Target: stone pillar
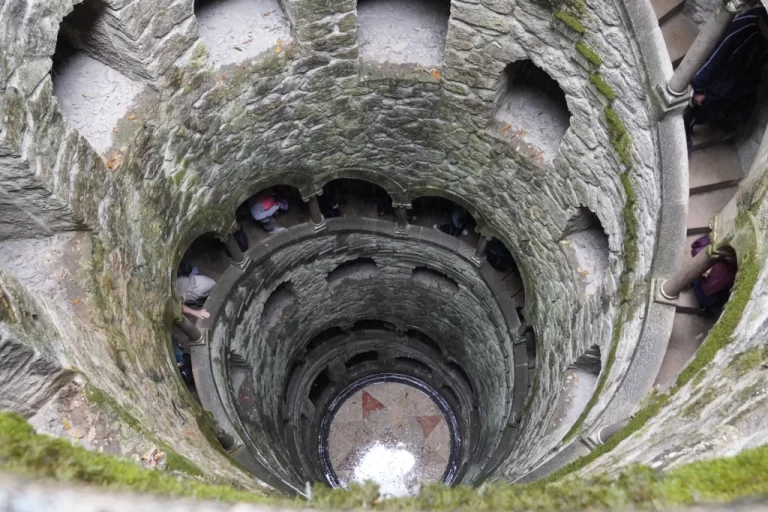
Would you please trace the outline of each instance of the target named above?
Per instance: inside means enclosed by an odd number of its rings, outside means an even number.
[[[176,325],[189,339],[191,344],[199,344],[203,342],[203,337],[202,333],[186,316],[182,315],[181,319],[176,319]]]
[[[692,282],[714,265],[717,260],[717,256],[711,253],[711,245],[700,252],[691,260],[687,262],[681,270],[674,276],[666,280],[662,281],[659,287],[659,292],[664,299],[673,300],[677,298],[681,292],[689,287]]]
[[[241,250],[236,241],[232,235],[229,235],[222,239],[227,251],[232,260],[233,264],[238,267],[241,268],[247,263],[247,258]]]
[[[218,429],[216,436],[217,439],[225,451],[229,452],[236,448],[238,444],[235,438],[221,429]]]
[[[315,231],[320,231],[325,229],[326,225],[325,220],[320,209],[319,203],[317,195],[313,195],[307,200],[310,212],[310,218],[313,225]]]
[[[407,210],[405,206],[398,206],[394,208],[395,219],[396,221],[396,232],[401,234],[405,233],[408,224],[407,217]]]
[[[738,11],[744,4],[740,1],[729,1],[719,7],[702,28],[691,47],[674,73],[667,86],[668,91],[673,95],[678,96],[685,94],[689,85],[696,73],[706,61]]]
[[[744,0],[724,0],[715,12],[702,28],[691,47],[669,81],[660,93],[664,109],[669,112],[681,111],[683,107],[687,104],[690,93],[689,86],[696,73],[706,61],[738,11],[742,9],[745,4]]]
[[[598,430],[595,436],[594,441],[599,445],[603,445],[612,437],[617,433],[623,429],[629,422],[629,418],[618,421],[613,424],[602,427]]]
[[[490,239],[484,235],[481,234],[476,245],[474,254],[471,259],[479,266],[485,260],[486,254],[486,250]]]

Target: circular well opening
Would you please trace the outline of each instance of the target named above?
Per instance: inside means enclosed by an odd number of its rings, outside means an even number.
[[[447,403],[436,390],[419,379],[399,374],[380,374],[356,381],[343,390],[331,403],[322,421],[319,442],[320,459],[328,482],[334,487],[346,487],[353,483],[362,483],[369,480],[379,485],[381,496],[401,496],[416,495],[423,484],[439,482],[451,484],[456,476],[458,455],[461,441],[455,416]]]

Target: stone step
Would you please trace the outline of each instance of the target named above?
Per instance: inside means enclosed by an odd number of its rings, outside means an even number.
[[[673,66],[677,66],[693,43],[699,31],[698,26],[683,16],[679,11],[678,13],[668,19],[661,27],[662,32]]]
[[[734,186],[738,184],[743,176],[740,159],[736,148],[732,141],[713,145],[701,150],[695,151],[689,157],[689,189],[691,195]]]
[[[700,233],[707,233],[709,230],[709,222],[713,216],[721,211],[726,205],[736,192],[737,186],[730,187],[692,195],[689,198],[688,210],[687,233],[689,235]]]
[[[721,143],[732,141],[736,137],[736,132],[727,132],[715,125],[708,124],[695,127],[692,136],[692,150],[697,151]]]
[[[703,312],[699,306],[692,288],[682,291],[677,299],[676,314],[699,315],[703,314]]]
[[[660,25],[682,10],[685,3],[685,0],[651,0],[651,3],[658,21]]]
[[[688,314],[678,311],[675,315],[672,330],[663,362],[656,378],[655,385],[664,390],[668,388],[695,354],[716,320],[715,319],[694,314]]]

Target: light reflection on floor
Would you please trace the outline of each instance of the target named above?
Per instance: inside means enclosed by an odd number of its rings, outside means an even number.
[[[384,496],[404,496],[417,494],[421,484],[440,481],[445,471],[450,453],[450,431],[442,413],[434,401],[421,391],[405,384],[386,382],[369,385],[351,395],[337,411],[330,428],[328,442],[331,463],[340,482],[345,486],[353,482],[375,481],[380,487],[380,493]]]

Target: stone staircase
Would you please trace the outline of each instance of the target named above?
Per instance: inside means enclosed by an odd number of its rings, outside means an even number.
[[[689,156],[689,197],[686,245],[681,248],[686,261],[691,258],[690,247],[695,239],[708,232],[710,219],[722,209],[734,195],[743,176],[743,171],[732,133],[726,133],[715,126],[697,126],[693,139],[692,151]],[[692,290],[687,290],[680,295],[666,355],[656,379],[656,385],[664,389],[673,384],[676,377],[694,355],[717,318],[703,316]],[[698,26],[683,16],[684,0],[650,0],[656,14],[673,66],[677,66],[690,48],[699,32]]]

